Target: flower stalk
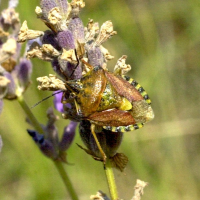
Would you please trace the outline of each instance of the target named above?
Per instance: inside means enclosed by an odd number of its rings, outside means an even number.
[[[58,171],[60,176],[63,181],[67,191],[69,192],[69,196],[70,195],[72,200],[78,200],[78,197],[72,184],[65,169],[64,168],[62,162],[59,160],[53,160],[53,162]],[[26,103],[22,95],[17,98],[17,99],[20,105],[26,114],[32,125],[38,133],[44,134],[44,130],[42,128],[40,124],[35,117]]]
[[[115,177],[114,176],[112,164],[109,158],[108,160],[107,158],[104,170],[106,175],[108,185],[110,193],[111,199],[113,200],[117,200],[118,198],[118,194],[116,185],[115,181]]]
[[[79,199],[75,191],[71,181],[69,178],[69,177],[65,169],[64,168],[62,163],[58,161],[54,160],[54,163],[64,183],[64,184],[70,195],[72,200],[77,200]]]

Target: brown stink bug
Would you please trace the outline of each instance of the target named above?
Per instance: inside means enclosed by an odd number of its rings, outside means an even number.
[[[143,124],[153,119],[154,115],[153,111],[151,107],[151,101],[148,95],[143,88],[134,80],[126,76],[120,76],[106,70],[99,66],[93,67],[84,61],[82,62],[90,66],[91,70],[84,76],[80,79],[76,80],[71,80],[66,82],[66,87],[68,90],[65,95],[67,94],[66,102],[72,103],[72,108],[67,110],[69,111],[64,114],[64,117],[70,119],[80,121],[84,120],[88,120],[91,124],[91,131],[97,143],[97,145],[104,158],[106,157],[97,138],[95,134],[95,126],[100,126],[107,130],[114,132],[123,132],[130,131],[141,128]]]

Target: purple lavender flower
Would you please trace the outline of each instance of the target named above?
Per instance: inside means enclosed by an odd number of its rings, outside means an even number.
[[[65,127],[64,130],[62,138],[59,144],[59,147],[60,151],[66,151],[68,149],[72,142],[74,138],[75,134],[75,130],[78,123],[76,122],[71,121],[68,126]]]
[[[57,6],[56,2],[53,0],[40,0],[40,4],[43,14],[44,19],[48,21],[48,17],[49,11],[53,8]]]
[[[78,17],[75,18],[71,18],[71,21],[70,19],[68,27],[69,29],[72,33],[75,39],[76,40],[80,43],[83,43],[81,44],[85,43],[85,35],[84,26],[82,20]]]
[[[8,9],[3,10],[0,16],[0,26],[2,30],[2,33],[0,37],[0,64],[1,62],[0,69],[0,109],[2,112],[3,104],[3,98],[10,100],[16,99],[18,97],[25,91],[29,84],[32,71],[32,66],[30,61],[24,58],[20,58],[21,50],[21,44],[17,44],[17,37],[20,27],[20,22],[18,17],[18,13],[16,13],[14,8],[18,5],[18,0],[10,0]],[[19,65],[17,65],[19,58],[20,60]]]
[[[32,130],[27,130],[27,131],[29,134],[33,139],[38,146],[42,152],[43,154],[52,159],[56,159],[58,155],[52,143],[44,138],[44,135],[40,134],[36,131]]]
[[[63,94],[62,92],[60,93],[56,93],[58,94],[54,95],[54,105],[55,109],[62,113],[64,112],[63,105],[63,103],[61,102]]]
[[[75,44],[74,37],[71,31],[69,30],[63,30],[65,31],[58,32],[57,36],[58,40],[58,42],[59,46],[60,46],[65,49],[67,50],[74,49],[75,49]]]
[[[19,86],[22,91],[26,91],[25,90],[30,83],[30,79],[32,72],[32,63],[30,62],[31,61],[24,58],[21,58],[19,63],[15,68],[12,74],[15,76],[15,80],[18,82]]]
[[[74,122],[70,122],[70,124],[64,128],[62,139],[59,141],[58,135],[58,131],[55,125],[55,121],[57,120],[57,116],[54,113],[52,108],[49,108],[47,112],[48,121],[46,125],[44,127],[43,125],[44,135],[41,134],[34,130],[26,130],[33,139],[40,149],[44,155],[54,160],[58,159],[64,162],[67,162],[66,157],[66,151],[70,146],[73,141],[75,134],[75,129],[78,123]]]

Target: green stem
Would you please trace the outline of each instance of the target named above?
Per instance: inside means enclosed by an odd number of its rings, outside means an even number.
[[[69,193],[71,197],[71,199],[76,200],[78,200],[78,197],[75,191],[69,178],[61,162],[59,161],[54,161],[54,163],[63,181],[65,185],[68,190]]]
[[[35,117],[26,103],[22,95],[17,98],[19,103],[28,117],[28,118],[30,121],[32,125],[35,129],[35,130],[41,134],[44,134],[44,132],[40,124]]]
[[[68,191],[70,195],[72,200],[78,200],[78,196],[77,196],[75,191],[69,178],[61,162],[59,161],[54,161],[54,163],[64,183],[66,188]],[[40,124],[35,117],[26,103],[23,97],[24,96],[19,96],[18,99],[18,101],[21,106],[28,117],[32,125],[33,127],[34,125],[35,130],[41,134],[44,134],[44,132]]]
[[[105,172],[106,176],[109,189],[111,197],[112,200],[117,200],[118,198],[117,188],[116,185],[114,176],[113,169],[109,158],[108,160],[107,158],[105,168]]]

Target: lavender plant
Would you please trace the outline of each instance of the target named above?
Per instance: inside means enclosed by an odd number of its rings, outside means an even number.
[[[118,199],[118,196],[112,169],[114,167],[123,171],[129,159],[123,153],[116,153],[122,141],[123,133],[118,133],[108,130],[99,130],[95,129],[97,140],[93,138],[90,122],[82,120],[77,114],[77,106],[72,93],[66,86],[66,81],[71,81],[80,79],[91,70],[91,66],[100,66],[107,71],[107,62],[114,58],[104,46],[103,48],[103,43],[116,34],[111,21],[106,21],[100,28],[98,23],[90,20],[85,28],[80,17],[80,11],[86,4],[81,0],[72,0],[70,3],[65,0],[40,0],[40,7],[36,7],[35,11],[38,18],[42,20],[49,29],[45,31],[33,30],[29,29],[25,20],[19,30],[19,16],[15,13],[14,8],[9,6],[8,10],[3,11],[0,22],[1,32],[0,38],[1,48],[0,53],[1,57],[0,76],[0,111],[2,110],[3,104],[3,99],[13,100],[17,99],[27,115],[29,124],[34,128],[27,130],[43,154],[53,160],[65,184],[68,189],[72,199],[78,199],[77,195],[63,167],[62,163],[67,163],[66,152],[73,141],[77,124],[80,123],[79,128],[81,137],[86,147],[86,149],[80,145],[77,145],[96,160],[103,161],[102,156],[97,141],[107,156],[107,159],[104,167],[107,178],[111,199]],[[38,90],[46,90],[54,92],[54,107],[62,113],[63,118],[72,120],[66,128],[65,126],[61,139],[58,138],[58,131],[55,123],[58,118],[54,113],[52,108],[48,108],[47,115],[48,120],[46,125],[40,125],[28,107],[22,95],[29,86],[32,69],[30,58],[37,58],[50,63],[56,74],[37,78],[39,83]],[[131,67],[125,63],[126,56],[122,56],[117,62],[113,72],[123,75],[129,71]],[[28,40],[26,58],[23,56],[18,62],[21,43]],[[136,190],[133,199],[140,199],[143,189],[147,184],[140,181],[140,186],[136,186]],[[101,191],[95,196],[90,197],[93,199],[109,199]],[[12,27],[12,34],[5,32]],[[9,14],[5,15],[6,11]]]

